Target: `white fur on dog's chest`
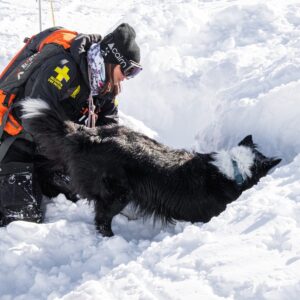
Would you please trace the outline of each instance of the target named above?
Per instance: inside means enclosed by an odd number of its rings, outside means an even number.
[[[235,161],[237,165],[239,171],[243,178],[244,179],[252,176],[251,172],[251,168],[254,162],[254,158],[255,156],[251,149],[251,148],[243,146],[237,146],[228,151],[223,150],[213,155],[214,159],[215,160],[211,163],[218,168],[220,172],[230,179],[235,180],[235,174],[234,170],[233,161]]]

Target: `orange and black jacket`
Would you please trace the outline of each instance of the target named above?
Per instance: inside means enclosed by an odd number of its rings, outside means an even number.
[[[90,91],[89,85],[87,61],[86,57],[87,51],[92,44],[101,40],[100,35],[89,35],[79,34],[72,43],[70,49],[66,50],[62,49],[59,53],[45,60],[38,69],[33,72],[18,95],[18,101],[28,97],[44,100],[55,105],[61,105],[68,118],[77,123],[84,124],[87,117],[88,99]],[[109,93],[103,96],[94,96],[94,103],[99,111],[96,125],[104,125],[118,122],[118,110],[116,102],[112,94]],[[20,117],[21,112],[16,108],[14,113],[18,117]]]

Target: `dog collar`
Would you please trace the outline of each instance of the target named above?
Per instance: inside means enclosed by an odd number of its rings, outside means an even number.
[[[233,167],[234,171],[234,178],[236,182],[238,185],[242,185],[244,183],[244,179],[240,171],[239,170],[237,163],[235,160],[232,160]]]

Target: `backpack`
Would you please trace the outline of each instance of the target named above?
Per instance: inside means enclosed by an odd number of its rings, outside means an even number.
[[[22,126],[16,118],[11,113],[13,107],[18,105],[15,100],[31,74],[48,58],[70,48],[72,42],[79,33],[67,30],[60,27],[54,27],[45,30],[25,40],[25,45],[13,58],[1,74],[0,77],[0,226],[4,226],[15,220],[33,221],[39,223],[43,221],[43,213],[41,208],[42,194],[37,172],[33,163],[15,161],[16,162],[2,162],[9,148],[15,140],[20,138],[28,140],[31,140],[31,136],[24,131]]]
[[[24,40],[25,44],[23,48],[16,54],[0,75],[0,162],[1,162],[14,140],[20,138],[30,139],[29,135],[23,132],[23,127],[16,118],[12,115],[11,111],[14,106],[14,102],[20,90],[30,76],[46,59],[59,53],[64,49],[69,49],[73,41],[78,34],[77,32],[68,30],[61,27],[52,27]],[[10,137],[1,142],[4,132],[6,132]]]

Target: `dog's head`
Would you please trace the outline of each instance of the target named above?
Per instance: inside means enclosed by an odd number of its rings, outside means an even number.
[[[269,158],[264,155],[259,151],[258,152],[257,146],[253,143],[252,136],[248,135],[237,145],[239,146],[233,148],[229,151],[222,151],[214,155],[212,164],[216,166],[222,174],[231,180],[235,181],[242,191],[252,187],[254,185],[263,177],[266,176],[269,171],[281,161],[281,159],[275,158]]]
[[[243,146],[249,149],[250,149],[253,154],[253,161],[250,167],[250,171],[251,173],[245,179],[243,184],[245,188],[249,188],[256,184],[262,177],[266,176],[269,171],[274,167],[281,162],[281,158],[267,157],[259,151],[258,150],[256,144],[253,143],[252,137],[253,136],[249,135],[243,139],[238,145]]]

